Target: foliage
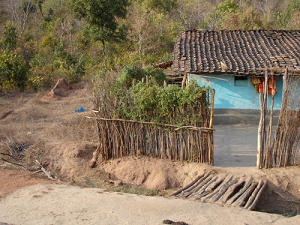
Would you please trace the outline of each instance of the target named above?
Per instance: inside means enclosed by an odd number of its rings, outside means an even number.
[[[1,46],[3,50],[4,49],[11,51],[16,49],[17,47],[17,37],[16,28],[14,27],[9,23],[4,27],[3,38],[3,39],[0,44],[0,48]]]
[[[87,28],[89,31],[93,40],[100,40],[103,44],[108,41],[117,41],[125,38],[125,27],[118,24],[117,18],[125,18],[127,13],[127,7],[129,4],[129,0],[106,0],[102,1],[86,0],[72,0],[71,8],[75,13],[78,18],[85,18],[88,26]]]
[[[65,78],[70,84],[78,82],[84,74],[85,70],[85,62],[77,58],[72,56],[64,50],[63,43],[61,42],[56,45],[50,45],[51,48],[54,48],[53,55],[51,55],[50,61],[47,61],[50,55],[45,53],[37,54],[31,59],[30,63],[29,85],[35,90],[41,90],[41,89],[49,86],[54,83],[57,79],[61,78]]]
[[[299,15],[300,11],[300,0],[291,0],[283,12],[277,12],[276,14],[276,18],[279,23],[281,27],[285,27],[288,26],[287,28],[292,29],[298,29],[300,28],[294,27],[289,27],[289,24],[293,19],[294,21],[295,16]]]
[[[136,73],[140,69],[142,74],[149,74],[153,77],[160,76],[161,71],[149,69],[148,66],[172,59],[174,43],[182,31],[192,29],[238,29],[242,30],[257,29],[300,29],[300,23],[298,18],[300,13],[300,0],[283,0],[265,1],[259,0],[253,1],[239,0],[212,1],[206,0],[142,0],[133,1],[127,0],[104,0],[100,1],[86,0],[16,0],[1,4],[0,27],[0,48],[2,57],[8,57],[5,52],[7,50],[18,56],[19,62],[23,62],[28,67],[26,76],[20,76],[25,79],[23,83],[30,86],[26,88],[37,90],[51,86],[59,78],[64,77],[70,82],[76,82],[84,76],[91,79],[100,69],[105,74],[109,71],[118,71],[125,66],[132,67],[136,63],[144,69],[136,68]],[[10,88],[20,88],[11,84]],[[125,78],[130,73],[121,75]],[[163,78],[159,83],[161,86]]]
[[[226,14],[222,26],[233,30],[254,30],[263,29],[263,18],[251,7],[247,9],[248,10],[238,12],[234,14]]]
[[[145,80],[146,76],[149,76],[149,79],[152,79],[152,82],[156,82],[158,85],[162,86],[165,80],[167,82],[167,78],[162,69],[158,68],[146,67],[148,68],[143,69],[139,66],[136,64],[129,64],[123,68],[122,73],[120,77],[121,84],[128,88],[132,85],[134,80],[137,81],[142,81],[143,77]]]
[[[25,63],[25,62],[21,56],[14,52],[5,50],[7,51],[4,51],[0,52],[0,91],[5,91],[9,90],[18,89],[22,91],[24,90],[26,86],[27,76],[27,72],[28,68]]]
[[[236,0],[227,0],[223,2],[222,2],[217,6],[215,7],[214,14],[213,12],[210,16],[210,20],[214,20],[215,24],[214,26],[219,29],[225,26],[222,24],[226,21],[226,17],[230,16],[228,15],[233,15],[239,12],[239,6]]]
[[[183,89],[176,85],[170,85],[165,88],[159,85],[155,77],[149,78],[149,83],[144,83],[137,80],[133,81],[132,77],[139,79],[144,75],[144,70],[134,70],[134,73],[127,73],[127,76],[130,76],[131,83],[127,80],[126,82],[118,76],[109,81],[103,73],[95,81],[95,85],[96,89],[95,93],[96,101],[96,108],[100,110],[100,116],[108,118],[118,118],[131,120],[151,122],[167,124],[187,125],[202,126],[202,121],[201,112],[207,110],[209,105],[208,96],[209,90],[199,86],[193,81],[190,82],[185,89]],[[127,86],[123,84],[129,84]]]
[[[170,13],[172,10],[177,8],[178,7],[177,2],[177,0],[149,0],[145,2],[147,3],[146,4],[147,8],[154,10],[156,10],[161,13]]]

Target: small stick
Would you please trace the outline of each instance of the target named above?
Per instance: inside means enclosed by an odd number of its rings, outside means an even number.
[[[44,174],[48,177],[48,179],[55,181],[57,180],[51,176],[49,172],[46,171],[46,170],[41,164],[38,160],[35,160],[36,162],[40,167],[40,168]]]

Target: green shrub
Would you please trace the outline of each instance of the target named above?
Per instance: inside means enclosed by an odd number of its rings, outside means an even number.
[[[0,90],[2,91],[13,90],[18,89],[22,91],[25,89],[27,80],[27,74],[28,68],[25,63],[24,59],[19,55],[16,53],[12,51],[2,51],[4,52],[0,52]]]
[[[195,81],[190,81],[186,88],[184,89],[176,85],[170,85],[165,88],[160,85],[154,76],[150,76],[149,83],[144,83],[140,81],[130,82],[137,78],[141,78],[144,74],[144,70],[134,70],[133,73],[127,73],[115,78],[114,80],[107,81],[107,77],[103,74],[99,76],[99,80],[95,82],[95,87],[97,91],[95,94],[95,108],[99,109],[101,117],[110,118],[118,118],[130,120],[168,124],[183,125],[202,126],[203,122],[202,113],[209,108],[209,102],[208,95],[209,89],[200,87]]]

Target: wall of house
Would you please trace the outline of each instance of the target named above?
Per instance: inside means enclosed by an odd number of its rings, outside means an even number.
[[[188,78],[194,80],[201,86],[208,86],[216,90],[215,99],[215,108],[230,109],[260,109],[259,102],[259,93],[256,93],[256,89],[251,84],[251,77],[247,77],[246,80],[241,80],[237,77],[233,76],[217,75],[212,75],[208,74],[204,75],[197,75],[189,74]],[[283,84],[282,77],[277,77],[276,82],[278,91],[275,96],[274,103],[274,110],[278,110],[281,108],[282,98],[282,88]],[[271,102],[271,95],[268,95],[270,98],[269,104]]]

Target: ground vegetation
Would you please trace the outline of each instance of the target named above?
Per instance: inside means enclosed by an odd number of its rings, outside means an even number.
[[[101,71],[115,71],[120,72],[124,66],[134,63],[139,64],[143,69],[154,64],[172,59],[173,45],[180,33],[189,29],[239,29],[243,30],[264,29],[299,29],[300,24],[297,19],[300,12],[300,0],[294,0],[258,0],[254,1],[238,0],[215,1],[201,0],[174,0],[170,1],[162,0],[107,0],[103,1],[77,0],[19,0],[11,1],[1,0],[0,35],[0,75],[1,91],[18,90],[32,90],[37,91],[54,84],[58,78],[64,78],[71,84],[79,81],[84,77],[91,79]]]

